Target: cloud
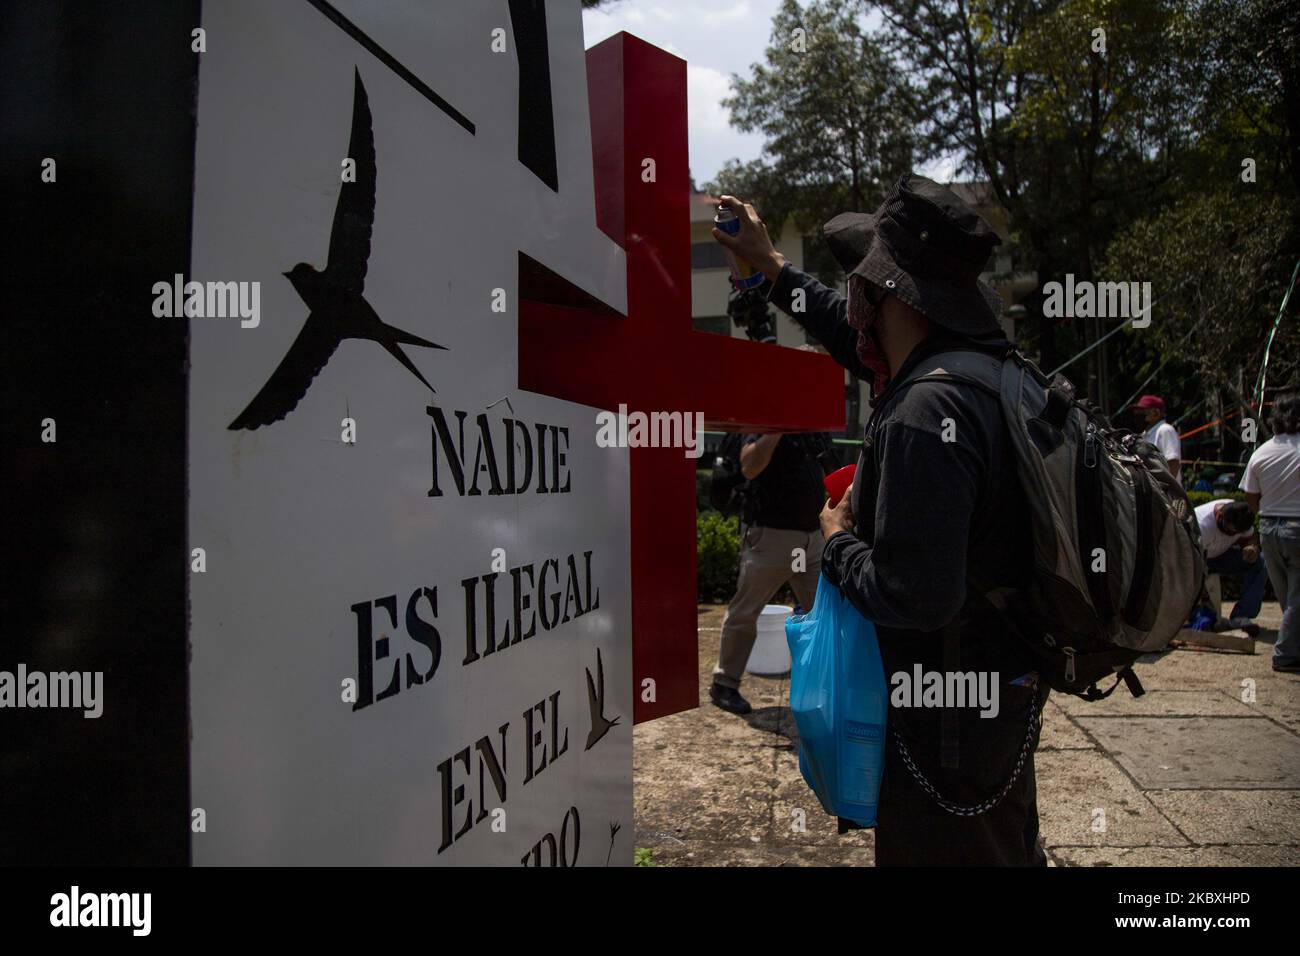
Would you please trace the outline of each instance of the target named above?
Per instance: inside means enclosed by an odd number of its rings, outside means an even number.
[[[750,3],[746,0],[737,0],[739,1],[721,10],[714,10],[706,13],[700,14],[699,19],[704,26],[714,26],[724,23],[740,20],[748,16],[751,12]]]
[[[764,138],[761,133],[744,134],[729,126],[727,111],[720,106],[720,101],[730,94],[730,74],[749,75],[753,62],[761,59],[780,0],[621,0],[583,11],[584,48],[591,47],[623,29],[688,61],[688,117],[692,171],[700,183],[713,176],[725,161],[734,156],[746,161],[761,155]]]
[[[729,129],[729,113],[721,104],[721,100],[730,95],[730,78],[720,71],[709,67],[687,64],[688,103],[688,126],[692,135],[708,131],[725,131]]]
[[[960,157],[953,155],[945,155],[923,164],[916,169],[917,173],[940,183],[950,183],[956,181],[960,168]]]

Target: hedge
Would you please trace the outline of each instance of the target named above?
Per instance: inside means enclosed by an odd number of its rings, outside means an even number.
[[[1238,490],[1226,491],[1217,493],[1213,492],[1201,492],[1188,490],[1186,494],[1190,503],[1194,508],[1212,501],[1226,499],[1245,501],[1245,493]]]
[[[697,583],[698,601],[704,603],[729,601],[734,594],[739,570],[739,518],[726,516],[708,507],[697,514]]]

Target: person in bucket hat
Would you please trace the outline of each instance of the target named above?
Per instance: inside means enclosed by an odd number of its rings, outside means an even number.
[[[847,298],[784,261],[752,206],[733,196],[722,197],[742,223],[736,236],[713,234],[771,280],[770,300],[807,329],[850,373],[871,383],[874,399],[853,484],[838,506],[822,510],[823,572],[876,627],[887,679],[897,692],[911,673],[986,675],[998,704],[984,710],[948,698],[919,708],[914,694],[892,693],[875,840],[877,865],[952,864],[1045,865],[1038,829],[1033,757],[1045,694],[1026,652],[979,596],[997,587],[1022,587],[1032,572],[1029,524],[996,390],[983,388],[1011,347],[1000,329],[1000,297],[979,278],[999,240],[992,228],[947,187],[911,173],[898,180],[875,213],[841,213],[824,226],[825,239],[849,278]],[[975,379],[947,371],[980,368]]]

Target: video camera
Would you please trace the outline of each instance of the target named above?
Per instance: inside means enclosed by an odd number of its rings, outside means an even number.
[[[743,329],[750,340],[772,344],[777,343],[774,318],[768,306],[767,297],[772,285],[766,279],[758,286],[746,289],[736,289],[728,278],[731,289],[728,300],[727,313],[735,325]]]

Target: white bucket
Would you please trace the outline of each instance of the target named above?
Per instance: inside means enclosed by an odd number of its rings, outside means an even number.
[[[785,632],[785,623],[794,610],[790,606],[767,604],[760,614],[757,623],[757,636],[747,663],[747,671],[752,675],[774,677],[787,675],[791,669],[792,662]]]

